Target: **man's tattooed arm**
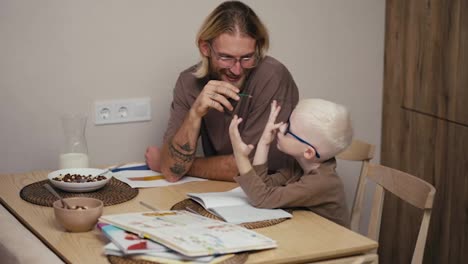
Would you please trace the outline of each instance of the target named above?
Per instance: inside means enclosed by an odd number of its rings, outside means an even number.
[[[167,181],[175,182],[181,179],[191,168],[194,162],[200,130],[202,117],[198,115],[192,108],[187,114],[182,124],[174,135],[164,143],[161,153],[161,170]]]
[[[195,148],[192,148],[189,143],[184,143],[186,144],[181,145],[174,143],[172,139],[169,144],[169,152],[170,156],[174,159],[175,163],[170,167],[170,171],[178,178],[182,177],[189,169],[194,159],[195,152]]]

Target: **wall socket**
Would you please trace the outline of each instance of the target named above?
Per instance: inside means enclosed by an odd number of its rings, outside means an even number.
[[[148,121],[151,120],[151,111],[150,98],[147,97],[143,98],[137,98],[117,100],[97,101],[94,103],[95,109],[95,124],[98,125],[121,123],[144,121]]]

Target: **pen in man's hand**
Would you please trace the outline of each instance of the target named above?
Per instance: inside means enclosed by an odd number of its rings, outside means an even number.
[[[238,96],[243,97],[253,98],[252,97],[252,95],[244,93],[238,93]]]

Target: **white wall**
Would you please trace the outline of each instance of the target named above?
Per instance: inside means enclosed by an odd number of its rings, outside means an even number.
[[[58,168],[58,157],[63,138],[59,116],[65,113],[84,113],[89,116],[86,134],[92,166],[143,160],[146,146],[160,143],[166,125],[173,87],[179,72],[197,61],[198,53],[194,43],[195,34],[203,19],[220,1],[92,0],[0,0],[0,173],[19,172],[43,169],[53,170]],[[301,97],[319,97],[345,104],[352,112],[356,137],[377,145],[377,162],[380,152],[385,6],[385,0],[258,0],[246,1],[267,24],[271,35],[270,54],[283,62],[292,73],[300,90]],[[148,122],[95,126],[93,118],[93,102],[99,100],[134,98],[135,97],[150,97],[152,101],[152,121]],[[340,164],[339,170],[348,186],[354,184],[353,177],[359,172],[350,164]],[[355,191],[347,187],[348,201]]]

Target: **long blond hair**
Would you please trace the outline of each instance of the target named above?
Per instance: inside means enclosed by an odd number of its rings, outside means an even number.
[[[256,41],[256,51],[259,59],[263,59],[269,47],[269,36],[266,27],[252,9],[244,3],[237,1],[226,1],[221,4],[209,14],[198,31],[196,38],[196,45],[200,49],[200,45],[203,41],[210,42],[221,34],[226,33],[234,34],[237,32],[244,34],[255,39]],[[209,58],[203,55],[200,51],[201,61],[198,65],[196,70],[193,74],[198,78],[205,78],[209,73]]]

